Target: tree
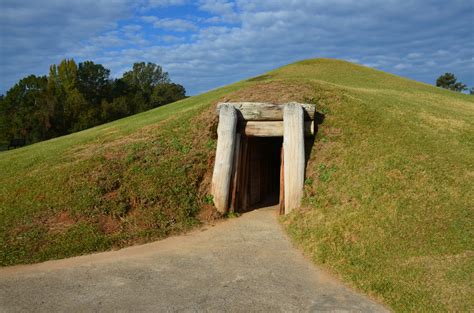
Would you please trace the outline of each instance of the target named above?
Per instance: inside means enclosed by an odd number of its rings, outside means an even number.
[[[185,90],[183,86],[171,82],[167,73],[163,71],[161,66],[151,63],[140,62],[134,64],[132,70],[127,72],[119,79],[110,79],[110,71],[103,66],[90,61],[85,61],[77,65],[73,59],[64,59],[57,65],[51,65],[48,77],[31,75],[22,79],[4,95],[0,95],[0,141],[6,142],[12,138],[25,139],[29,143],[35,142],[67,134],[143,111],[172,102],[176,101],[185,97]]]
[[[103,99],[101,105],[101,117],[102,121],[107,122],[124,117],[130,115],[130,111],[128,102],[126,96],[119,96],[121,97],[114,98],[112,102],[108,102],[107,100]]]
[[[89,118],[91,115],[88,105],[84,97],[80,92],[78,88],[78,67],[73,59],[63,59],[58,66],[52,65],[50,69],[50,75],[48,79],[48,86],[52,89],[50,90],[56,98],[56,103],[59,109],[62,109],[58,122],[62,122],[61,133],[68,133],[84,129],[93,125],[93,123],[89,123]]]
[[[99,107],[103,98],[109,98],[111,89],[109,78],[110,74],[110,70],[106,68],[100,64],[96,64],[91,61],[87,61],[79,63],[77,73],[77,87],[80,92],[91,106]]]
[[[173,83],[163,83],[154,87],[153,92],[151,98],[151,103],[152,107],[156,107],[160,106],[180,100],[186,97],[185,94],[185,88],[181,85]]]
[[[34,75],[30,75],[22,79],[9,90],[8,90],[4,99],[1,103],[2,107],[1,111],[3,118],[2,124],[6,130],[4,135],[7,139],[20,138],[24,139],[29,142],[36,142],[44,139],[49,126],[48,121],[48,112],[43,112],[45,99],[44,92],[47,87],[47,80],[45,76],[39,77]]]
[[[436,86],[454,91],[460,92],[464,90],[466,90],[466,85],[460,82],[457,82],[457,79],[454,74],[450,73],[446,73],[442,75],[437,78],[436,82]]]
[[[145,62],[140,62],[138,63],[134,63],[132,70],[124,73],[123,76],[123,81],[143,94],[144,97],[148,100],[152,93],[154,87],[161,83],[170,83],[168,72],[163,72],[162,67],[153,63],[149,62],[145,64]]]
[[[7,143],[9,138],[8,139],[7,134],[8,128],[6,115],[4,101],[4,94],[0,95],[0,146]]]
[[[470,91],[470,95],[474,95],[474,87],[471,87]]]

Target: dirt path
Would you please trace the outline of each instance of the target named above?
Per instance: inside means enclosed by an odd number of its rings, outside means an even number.
[[[352,291],[314,266],[293,248],[277,222],[275,208],[265,208],[245,214],[241,217],[224,222],[207,229],[149,244],[108,252],[27,266],[18,266],[0,269],[0,312],[58,312],[111,311],[190,312],[266,312],[348,311],[373,312],[386,311],[383,307]]]

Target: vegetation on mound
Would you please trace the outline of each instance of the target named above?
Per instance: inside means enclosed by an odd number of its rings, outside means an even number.
[[[340,61],[319,59],[300,62],[239,83],[85,131],[0,154],[0,260],[3,265],[41,261],[148,241],[188,229],[198,223],[207,199],[207,186],[212,169],[215,138],[213,105],[218,101],[313,101],[325,119],[319,127],[307,169],[305,206],[282,219],[292,238],[314,260],[353,285],[383,302],[396,311],[466,311],[473,307],[473,222],[472,199],[474,116],[474,98]]]
[[[294,239],[318,264],[322,264],[358,288],[386,303],[396,311],[467,311],[474,306],[472,276],[474,268],[473,215],[472,211],[474,154],[474,102],[472,97],[442,90],[372,70],[339,62],[308,61],[282,69],[279,74],[316,80],[318,110],[326,115],[317,135],[307,171],[305,207],[284,219],[289,232]]]
[[[211,126],[207,121],[203,122],[202,112],[217,93],[186,100],[78,133],[2,153],[0,161],[0,261],[2,265],[37,262],[55,258],[60,258],[153,240],[188,229],[199,222],[198,215],[201,207],[202,195],[199,191],[213,154],[215,142],[210,136]]]
[[[77,66],[74,60],[61,60],[59,65],[51,65],[48,77],[31,75],[22,79],[6,92],[6,96],[0,95],[0,150],[12,147],[22,146],[75,132],[164,105],[185,98],[185,90],[183,86],[171,82],[168,73],[163,71],[160,65],[145,62],[134,63],[132,70],[125,72],[122,78],[110,79],[110,71],[101,65],[90,61],[81,62]]]

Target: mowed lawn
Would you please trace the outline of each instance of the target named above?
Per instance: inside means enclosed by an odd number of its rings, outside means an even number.
[[[190,98],[165,106],[87,130],[25,147],[0,153],[0,265],[37,262],[126,246],[158,239],[187,230],[200,223],[197,217],[202,205],[204,195],[198,192],[215,148],[215,139],[211,138],[212,125],[200,122],[205,116],[213,100],[229,90],[225,89]]]
[[[299,62],[242,82],[89,130],[0,154],[0,261],[2,265],[36,262],[125,246],[157,239],[187,230],[199,224],[203,207],[208,206],[207,185],[212,168],[215,145],[215,120],[213,107],[217,101],[303,101],[315,103],[318,113],[324,114],[324,121],[318,128],[307,169],[304,206],[281,220],[296,244],[315,261],[356,288],[383,302],[396,311],[468,311],[474,309],[474,242],[473,238],[474,184],[474,97],[444,90],[343,61],[316,59]]]
[[[318,91],[316,97],[317,109],[326,115],[312,151],[311,160],[307,170],[305,207],[284,219],[288,231],[294,239],[316,263],[321,264],[358,288],[388,304],[394,311],[471,311],[474,307],[474,97],[444,90],[400,78],[377,71],[334,61],[308,61],[282,69],[281,73],[295,79],[312,76]]]

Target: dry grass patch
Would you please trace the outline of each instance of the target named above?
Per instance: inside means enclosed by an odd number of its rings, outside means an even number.
[[[274,80],[276,81],[263,82],[259,82],[254,85],[248,86],[226,95],[221,98],[219,102],[266,102],[278,104],[288,103],[293,101],[298,102],[306,102],[310,99],[314,92],[314,88],[310,83],[306,83],[299,81],[290,81]]]
[[[441,128],[448,131],[464,131],[468,129],[470,125],[465,121],[461,119],[457,119],[437,116],[422,111],[419,115],[421,119],[431,127]]]

